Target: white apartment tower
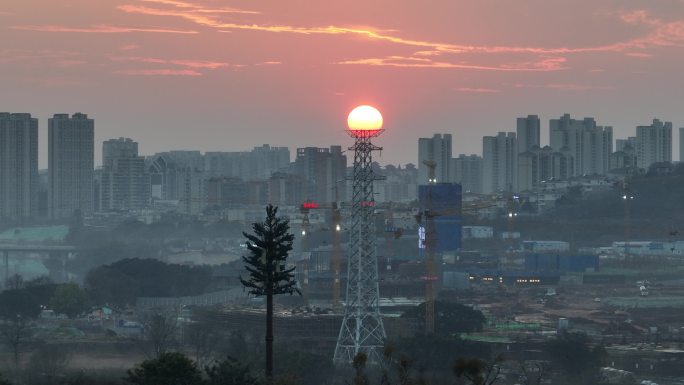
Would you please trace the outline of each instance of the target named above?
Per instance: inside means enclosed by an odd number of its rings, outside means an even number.
[[[48,122],[48,215],[50,219],[57,219],[72,218],[78,211],[83,215],[91,214],[94,210],[94,121],[85,114],[77,113],[71,117],[67,114],[55,114]]]
[[[151,195],[150,177],[145,168],[145,158],[138,155],[138,143],[128,138],[111,139],[103,142],[103,165],[99,188],[100,209],[104,211],[113,210],[124,210],[141,209],[149,206]]]
[[[518,180],[517,191],[532,191],[539,188],[542,182],[551,179],[566,180],[574,175],[574,162],[572,156],[568,151],[562,152],[555,152],[549,145],[542,148],[534,148],[518,155]]]
[[[450,175],[449,180],[453,182],[461,184],[463,192],[482,193],[482,187],[483,158],[476,155],[469,155],[461,154],[456,158],[452,158],[449,167]]]
[[[672,122],[662,122],[655,118],[650,126],[638,126],[636,129],[637,133],[636,137],[637,167],[644,169],[648,169],[653,163],[662,162],[672,162]]]
[[[606,174],[609,168],[609,156],[613,151],[613,140],[612,127],[597,126],[594,118],[585,118],[581,120],[572,119],[569,114],[564,114],[561,118],[550,120],[550,145],[555,152],[569,152],[575,163],[574,169],[575,175],[592,175],[597,174],[602,175]]]
[[[0,113],[0,220],[13,220],[36,217],[38,213],[38,120],[25,113]]]
[[[449,177],[449,163],[452,156],[452,138],[451,134],[434,134],[432,138],[419,138],[418,145],[418,184],[428,184],[428,168],[423,161],[432,161],[436,163],[435,176],[438,182],[450,182]]]
[[[510,132],[500,132],[495,136],[487,136],[483,137],[483,165],[482,192],[488,194],[500,191],[515,191],[517,164],[517,147],[516,133]]]

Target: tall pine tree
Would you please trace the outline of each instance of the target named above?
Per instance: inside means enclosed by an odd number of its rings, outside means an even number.
[[[289,220],[277,216],[278,208],[269,204],[266,208],[266,218],[264,222],[255,222],[252,227],[253,234],[242,233],[247,239],[246,245],[251,254],[242,257],[249,275],[247,279],[240,278],[241,284],[248,289],[249,293],[258,296],[266,296],[267,312],[266,349],[266,376],[269,382],[272,382],[273,374],[273,296],[280,294],[300,294],[294,276],[295,267],[287,268],[287,258],[293,246],[294,235],[289,232]]]

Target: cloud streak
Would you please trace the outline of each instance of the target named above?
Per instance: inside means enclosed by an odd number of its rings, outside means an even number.
[[[82,53],[70,51],[48,50],[36,50],[14,49],[8,49],[4,50],[0,50],[0,64],[22,62],[49,62],[72,61],[78,60],[77,58],[81,56]]]
[[[257,11],[245,10],[231,7],[211,8],[206,8],[202,6],[187,2],[174,0],[139,0],[148,3],[153,3],[165,5],[169,5],[174,7],[188,10],[192,12],[201,13],[224,13],[247,14],[261,14]]]
[[[501,91],[502,90],[487,88],[476,88],[466,87],[463,87],[455,89],[460,92],[475,93],[491,94],[492,93],[500,93]]]
[[[90,87],[98,85],[97,83],[87,81],[71,79],[60,77],[49,77],[47,78],[29,78],[23,79],[24,83],[32,84],[47,88],[75,87]]]
[[[651,17],[647,11],[641,10],[620,14],[620,19],[626,23],[646,25],[652,28],[653,32],[646,36],[631,40],[606,45],[582,47],[550,47],[483,45],[469,45],[405,38],[389,34],[375,29],[343,27],[333,25],[322,27],[301,27],[286,25],[275,25],[230,23],[222,22],[214,10],[195,4],[171,0],[140,0],[144,2],[169,5],[173,5],[175,9],[164,9],[133,5],[119,5],[118,9],[124,12],[158,16],[164,16],[181,18],[205,27],[223,30],[248,30],[278,33],[288,33],[308,35],[357,35],[373,40],[384,41],[406,46],[419,47],[423,49],[417,52],[416,56],[433,55],[441,53],[524,53],[542,55],[556,55],[591,52],[621,52],[631,49],[643,49],[649,47],[684,43],[684,21],[667,22]]]
[[[497,66],[481,65],[433,60],[429,58],[410,56],[390,56],[379,58],[369,58],[349,60],[337,62],[336,64],[347,65],[359,65],[382,66],[405,68],[434,68],[455,69],[510,72],[540,72],[557,71],[567,69],[564,65],[566,59],[561,57],[543,58],[535,62],[521,62],[508,64],[504,64]]]
[[[11,29],[28,31],[45,32],[57,32],[80,33],[98,33],[105,34],[128,33],[158,33],[181,34],[197,34],[197,31],[160,28],[153,28],[128,27],[105,25],[100,25],[85,27],[74,27],[59,25],[16,25],[10,27]]]
[[[165,59],[152,57],[130,56],[115,56],[109,55],[109,60],[117,62],[133,62],[157,64],[168,64],[195,69],[217,69],[231,66],[231,63],[217,61],[203,60],[177,59]]]
[[[178,18],[208,29],[221,32],[248,31],[309,36],[314,35],[343,36],[355,36],[371,41],[383,42],[399,46],[414,48],[415,53],[380,57],[366,57],[341,60],[333,63],[341,65],[359,65],[410,68],[456,69],[490,71],[527,71],[546,72],[567,69],[567,56],[586,53],[621,53],[632,57],[645,58],[651,54],[642,51],[659,47],[684,45],[684,20],[667,21],[656,18],[644,9],[614,14],[621,21],[627,24],[646,27],[649,31],[644,35],[636,38],[603,45],[570,47],[572,46],[542,47],[519,45],[473,45],[449,43],[439,41],[415,39],[400,36],[398,32],[369,28],[351,27],[334,25],[307,27],[283,24],[243,23],[236,21],[227,22],[220,16],[224,13],[240,13],[259,14],[259,12],[230,8],[221,8],[215,9],[187,1],[173,0],[139,0],[145,4],[124,4],[117,7],[121,12],[153,16]],[[514,62],[509,59],[499,59],[499,64],[491,64],[491,60],[486,60],[487,64],[479,64],[476,55],[499,55],[502,54],[528,55],[530,60]],[[449,56],[470,54],[470,61],[466,62]]]
[[[113,73],[121,75],[144,76],[188,76],[193,77],[202,76],[202,73],[191,69],[127,69],[123,70],[118,70]]]
[[[603,90],[611,90],[614,88],[605,86],[583,84],[567,83],[560,83],[538,84],[522,84],[514,84],[514,88],[540,88],[553,89],[565,91],[580,91]]]

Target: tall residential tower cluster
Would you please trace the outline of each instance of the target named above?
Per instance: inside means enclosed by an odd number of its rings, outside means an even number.
[[[587,176],[646,172],[654,164],[672,161],[672,123],[654,119],[650,126],[637,126],[635,136],[617,140],[613,146],[613,127],[598,125],[594,118],[574,119],[567,113],[557,118],[549,120],[549,145],[542,146],[540,141],[541,125],[538,115],[516,118],[516,132],[499,132],[494,136],[484,136],[482,142],[482,155],[460,155],[452,159],[451,134],[436,134],[431,138],[420,138],[418,142],[419,184],[427,183],[427,164],[435,163],[437,181],[461,183],[464,192],[491,194],[493,193],[535,191],[546,181],[555,181]],[[684,127],[680,132],[680,159],[684,159]]]

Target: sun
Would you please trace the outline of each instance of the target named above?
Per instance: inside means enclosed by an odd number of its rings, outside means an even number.
[[[382,129],[383,123],[383,118],[379,111],[374,107],[367,105],[362,105],[353,109],[348,116],[347,123],[350,131],[378,131]]]

